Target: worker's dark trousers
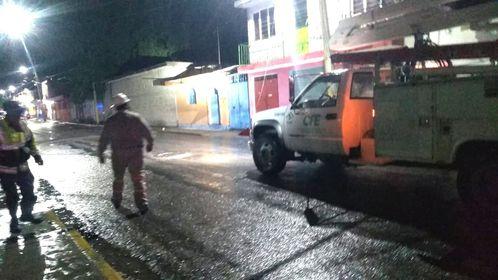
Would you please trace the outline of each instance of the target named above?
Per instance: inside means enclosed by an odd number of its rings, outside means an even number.
[[[143,153],[141,148],[139,149],[135,149],[113,150],[112,157],[112,165],[114,174],[113,191],[112,201],[117,204],[121,204],[124,186],[124,177],[126,169],[128,168],[134,187],[134,197],[137,208],[142,209],[147,208],[146,189],[145,178],[143,168]]]
[[[21,206],[21,211],[23,215],[27,215],[32,214],[33,208],[37,198],[34,194],[34,178],[31,172],[28,169],[27,171],[19,172],[16,174],[8,174],[0,173],[0,183],[2,188],[5,193],[5,198],[7,207],[12,218],[15,219],[17,218],[17,209],[18,205],[19,197],[16,184],[19,185],[22,197],[20,204]]]

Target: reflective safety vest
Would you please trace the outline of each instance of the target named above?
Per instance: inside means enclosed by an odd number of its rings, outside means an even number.
[[[33,135],[25,122],[21,120],[20,123],[21,131],[17,131],[9,125],[6,119],[2,119],[0,122],[0,173],[9,174],[15,174],[19,171],[27,170],[28,168],[27,161],[30,155],[34,155],[38,154]]]

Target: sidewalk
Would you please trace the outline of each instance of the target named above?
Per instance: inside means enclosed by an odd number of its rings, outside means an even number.
[[[185,134],[190,135],[194,135],[206,137],[220,137],[227,138],[244,137],[248,136],[242,136],[238,135],[243,131],[241,130],[203,130],[186,128],[168,127],[152,127],[152,130],[158,134],[165,133]]]
[[[27,223],[21,223],[22,234],[12,236],[9,232],[10,215],[4,204],[0,202],[0,279],[4,280],[31,279],[121,279],[121,275],[115,271],[98,255],[78,232],[67,228],[54,211],[47,209],[43,201],[39,201],[35,209],[45,208],[40,212],[45,220],[41,224],[35,225]],[[0,198],[3,200],[3,193]]]
[[[221,137],[225,138],[238,137],[248,137],[248,130],[237,130],[215,129],[211,130],[207,129],[203,129],[180,127],[171,127],[151,126],[152,130],[157,134],[167,133],[182,134],[201,136],[208,137]],[[88,124],[68,122],[50,121],[46,121],[56,124],[63,124],[79,126],[86,127],[101,127],[101,124]],[[242,133],[246,133],[246,135],[239,135]]]

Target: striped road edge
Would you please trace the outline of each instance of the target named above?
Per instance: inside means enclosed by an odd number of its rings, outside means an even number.
[[[103,257],[93,249],[89,243],[84,239],[78,231],[73,229],[69,230],[56,214],[54,211],[51,210],[46,213],[47,218],[53,222],[58,226],[65,231],[69,233],[74,242],[85,254],[91,261],[95,263],[105,279],[112,280],[121,280],[123,279],[120,273],[115,270],[111,265],[107,263]]]

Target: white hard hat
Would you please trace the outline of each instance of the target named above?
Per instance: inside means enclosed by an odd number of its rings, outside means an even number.
[[[127,96],[127,95],[123,93],[119,93],[114,96],[114,101],[110,108],[114,108],[121,105],[128,103],[130,100]]]

